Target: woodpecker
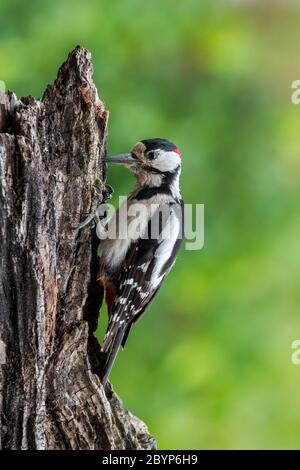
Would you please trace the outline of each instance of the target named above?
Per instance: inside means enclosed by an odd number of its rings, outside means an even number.
[[[137,186],[128,196],[108,222],[106,228],[108,235],[112,227],[117,228],[116,238],[108,237],[100,243],[100,258],[99,281],[104,288],[109,317],[107,329],[102,348],[105,359],[102,381],[105,385],[120,346],[124,347],[131,327],[141,317],[161,286],[165,278],[173,266],[183,238],[184,215],[183,210],[183,202],[179,186],[179,178],[181,171],[181,154],[176,145],[165,139],[156,138],[142,140],[133,147],[130,153],[111,156],[106,159],[107,163],[123,164],[136,176]],[[137,217],[135,211],[136,207],[141,209]]]

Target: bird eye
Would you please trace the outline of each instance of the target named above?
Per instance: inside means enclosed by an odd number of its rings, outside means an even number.
[[[157,156],[156,152],[152,150],[153,151],[149,151],[147,154],[147,158],[150,160],[153,160],[157,158]]]

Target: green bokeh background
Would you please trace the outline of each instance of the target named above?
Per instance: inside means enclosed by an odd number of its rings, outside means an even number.
[[[182,189],[186,203],[205,203],[205,245],[202,251],[181,251],[176,266],[143,320],[135,328],[111,375],[112,382],[128,408],[146,422],[156,438],[160,449],[245,448],[300,448],[300,367],[291,363],[291,342],[300,337],[299,241],[300,237],[299,199],[300,179],[300,108],[291,103],[291,82],[300,78],[299,32],[300,10],[291,2],[262,1],[162,0],[103,0],[99,1],[53,0],[0,0],[0,79],[20,96],[30,94],[40,98],[47,84],[53,82],[58,68],[72,48],[80,43],[92,51],[95,83],[110,112],[109,149],[112,153],[126,151],[140,138],[165,137],[177,143],[183,155]],[[134,181],[126,170],[112,168],[109,173],[109,182],[117,188],[117,194],[128,193]]]

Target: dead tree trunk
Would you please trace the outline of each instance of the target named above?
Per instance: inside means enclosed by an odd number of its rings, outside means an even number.
[[[0,435],[2,449],[151,449],[155,445],[144,424],[130,413],[124,410],[122,404],[109,386],[104,390],[99,379],[99,345],[94,336],[102,293],[96,282],[98,240],[91,225],[79,231],[73,229],[90,210],[96,186],[103,191],[105,182],[104,159],[108,113],[99,99],[92,78],[92,68],[89,52],[77,46],[60,69],[55,83],[47,88],[41,101],[29,97],[18,99],[11,92],[1,96],[0,115],[0,373]]]

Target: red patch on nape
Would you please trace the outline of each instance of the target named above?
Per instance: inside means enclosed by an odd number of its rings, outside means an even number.
[[[173,151],[178,154],[181,159],[182,159],[182,156],[180,150],[176,147]]]

